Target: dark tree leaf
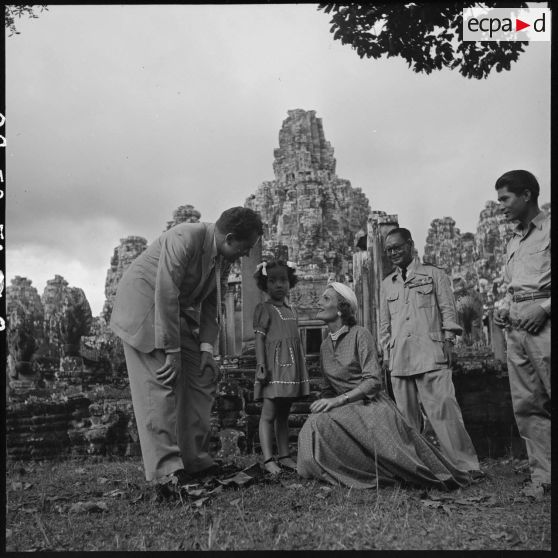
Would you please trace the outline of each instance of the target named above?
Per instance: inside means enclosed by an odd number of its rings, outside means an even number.
[[[433,70],[456,69],[465,77],[479,79],[486,78],[494,68],[498,71],[509,70],[524,49],[525,42],[462,42],[462,10],[477,5],[477,2],[463,2],[425,3],[386,3],[341,5],[328,3],[318,5],[318,10],[331,15],[330,31],[335,39],[355,49],[359,57],[375,58],[401,56],[415,72],[430,74]],[[506,7],[515,8],[528,7],[526,2],[506,2]],[[500,2],[483,2],[487,8],[501,7]]]

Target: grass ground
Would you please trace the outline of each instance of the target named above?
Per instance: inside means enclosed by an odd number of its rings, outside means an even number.
[[[514,460],[489,460],[481,463],[488,475],[483,482],[449,493],[386,486],[377,490],[354,490],[301,479],[294,474],[286,474],[278,481],[268,482],[258,481],[241,487],[231,484],[209,493],[209,486],[189,486],[190,496],[179,500],[159,500],[155,489],[145,483],[140,459],[121,461],[74,461],[31,463],[7,463],[6,551],[77,551],[234,550],[344,550],[348,549],[417,550],[551,550],[550,496],[534,503],[520,495],[521,483],[527,474],[518,471],[518,462]],[[256,461],[254,456],[236,459],[236,466],[245,467]]]

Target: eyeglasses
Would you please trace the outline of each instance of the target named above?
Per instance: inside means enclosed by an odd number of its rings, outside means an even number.
[[[395,246],[386,248],[385,250],[386,254],[397,253],[401,253],[404,251],[406,244],[402,244],[402,245]]]

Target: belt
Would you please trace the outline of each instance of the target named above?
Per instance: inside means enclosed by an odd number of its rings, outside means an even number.
[[[544,298],[549,298],[551,295],[550,291],[531,291],[533,292],[519,293],[521,294],[512,295],[512,302],[519,302],[528,300],[532,300]]]

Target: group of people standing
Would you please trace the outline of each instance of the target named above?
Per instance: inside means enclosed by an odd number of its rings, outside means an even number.
[[[283,468],[296,470],[300,476],[362,488],[397,482],[448,489],[466,485],[483,474],[455,396],[451,370],[455,337],[461,333],[448,275],[435,266],[422,263],[414,255],[414,242],[408,229],[395,228],[385,238],[385,249],[395,268],[384,280],[381,287],[380,354],[369,330],[357,325],[358,302],[350,286],[332,281],[320,297],[316,318],[325,322],[329,331],[321,346],[319,359],[325,387],[310,407],[310,415],[300,431],[297,456],[289,454],[288,419],[292,402],[308,395],[310,391],[295,309],[288,302],[289,291],[297,282],[295,264],[279,260],[259,263],[254,275],[257,285],[269,298],[256,306],[254,317],[256,366],[254,398],[263,401],[259,432],[264,468],[271,475],[279,475]],[[249,208],[235,207],[224,212],[215,224],[184,223],[167,230],[134,261],[119,283],[110,326],[122,337],[147,481],[175,478],[182,484],[219,470],[208,451],[210,411],[215,397],[219,369],[212,356],[221,316],[220,294],[232,262],[248,253],[264,233],[260,217]],[[526,443],[532,479],[525,493],[537,498],[550,488],[550,222],[538,207],[539,185],[528,171],[509,171],[496,182],[497,193],[507,218],[518,223],[508,247],[506,270],[508,289],[504,305],[495,315],[495,325],[508,329],[508,365],[513,407],[520,433]],[[389,371],[395,404],[382,388],[382,369]],[[438,439],[439,449],[422,434],[426,417]]]

